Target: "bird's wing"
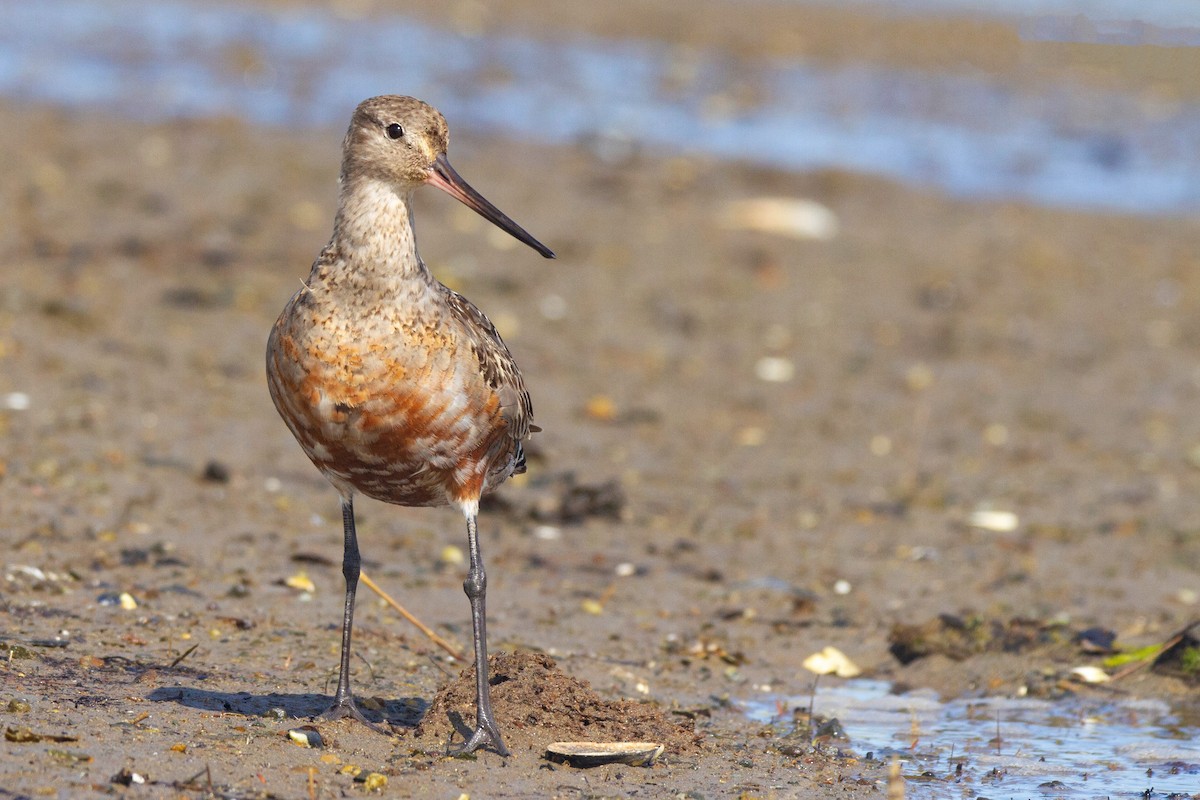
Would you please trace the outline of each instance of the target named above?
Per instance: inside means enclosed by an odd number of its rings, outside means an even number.
[[[502,415],[508,426],[509,436],[518,442],[528,437],[531,430],[533,415],[531,399],[513,357],[492,323],[481,310],[460,294],[446,288],[449,306],[465,331],[478,362],[484,380],[498,394]]]

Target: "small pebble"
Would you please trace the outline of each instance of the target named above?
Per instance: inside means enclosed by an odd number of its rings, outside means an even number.
[[[288,587],[312,594],[316,588],[312,580],[302,571],[286,578],[284,582]]]
[[[288,735],[291,740],[302,747],[320,748],[324,747],[323,739],[317,729],[311,726],[303,726],[288,730]]]
[[[230,479],[230,473],[228,467],[221,463],[215,460],[210,460],[205,466],[202,473],[202,479],[208,482],[219,483],[228,483]]]
[[[856,677],[861,674],[861,669],[842,652],[835,647],[827,646],[821,651],[806,658],[802,664],[808,670],[819,675],[835,674],[839,677],[848,678]]]
[[[560,528],[548,525],[539,525],[533,529],[534,536],[539,539],[549,541],[557,540],[562,538],[562,532]]]
[[[461,548],[455,545],[447,545],[441,551],[439,558],[439,562],[444,565],[451,566],[461,566],[465,561],[465,556]]]
[[[588,400],[585,407],[585,412],[587,416],[593,419],[603,421],[612,421],[616,416],[616,405],[612,398],[605,395],[596,395]]]
[[[780,197],[762,197],[732,201],[727,204],[722,215],[722,225],[728,229],[755,231],[780,235],[799,240],[829,240],[837,236],[839,225],[837,217],[829,208],[815,201],[802,198]]]
[[[1106,682],[1112,678],[1103,670],[1094,666],[1080,666],[1072,669],[1071,674],[1078,679],[1086,683],[1095,684]]]
[[[29,395],[23,392],[10,392],[3,396],[3,407],[8,410],[17,411],[29,410],[31,404],[31,400]]]
[[[42,581],[47,580],[48,576],[43,570],[34,566],[24,565],[9,565],[8,570],[9,574],[23,574],[35,580]]]
[[[372,772],[367,774],[363,780],[363,786],[366,791],[378,791],[386,788],[388,781],[387,777],[380,773]]]
[[[756,376],[761,380],[767,382],[782,383],[790,381],[794,377],[795,369],[793,362],[786,358],[775,356],[766,356],[761,358],[756,362],[755,369]]]
[[[1019,517],[1014,513],[1009,511],[982,509],[972,513],[969,518],[969,524],[975,527],[996,532],[1013,532],[1019,525]]]
[[[134,597],[127,592],[124,592],[119,595],[118,601],[121,608],[128,611],[135,610],[138,608],[138,604]]]

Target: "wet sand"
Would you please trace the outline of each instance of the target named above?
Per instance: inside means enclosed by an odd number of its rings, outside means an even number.
[[[702,734],[699,749],[676,748],[656,767],[547,768],[533,736],[509,759],[446,760],[437,740],[406,729],[394,742],[348,723],[318,724],[328,748],[301,749],[283,733],[325,705],[336,663],[341,591],[338,502],[273,412],[262,371],[266,332],[329,234],[341,131],[259,130],[224,120],[152,125],[5,103],[0,109],[4,276],[0,291],[0,501],[7,552],[0,617],[5,727],[71,739],[4,743],[0,771],[10,793],[68,797],[107,793],[135,773],[149,780],[134,796],[203,795],[321,797],[358,791],[351,767],[387,776],[387,796],[678,796],[878,797],[888,766],[845,742],[811,746],[747,720],[737,701],[809,693],[814,678],[800,662],[831,644],[874,677],[951,694],[1088,691],[1064,682],[1068,668],[1098,661],[1070,643],[898,661],[889,650],[893,627],[948,616],[1110,628],[1127,647],[1161,642],[1195,616],[1200,474],[1200,276],[1197,220],[1074,213],[1013,203],[973,202],[836,171],[797,175],[633,150],[609,161],[587,148],[547,148],[457,133],[450,153],[461,174],[560,255],[548,263],[489,231],[468,211],[429,191],[418,200],[420,251],[435,273],[491,315],[526,373],[539,425],[528,476],[503,488],[482,519],[494,650],[545,652],[607,702],[631,698]],[[468,646],[469,611],[451,546],[466,547],[460,517],[447,509],[403,509],[362,501],[359,530],[367,571],[421,618]],[[356,689],[400,729],[413,724],[461,668],[364,592],[356,626]],[[722,226],[730,201],[776,195],[812,198],[836,213],[841,231],[832,241],[802,241]],[[1105,690],[1187,704],[1189,684],[1144,668]],[[1019,524],[1007,533],[971,525],[972,513],[987,509],[1014,512]],[[563,509],[573,485],[609,498]],[[303,572],[315,590],[286,585]]]

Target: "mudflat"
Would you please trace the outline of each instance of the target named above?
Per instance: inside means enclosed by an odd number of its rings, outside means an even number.
[[[808,695],[815,679],[801,662],[827,645],[840,649],[870,676],[947,695],[1096,692],[1069,679],[1070,668],[1100,661],[1076,634],[1103,627],[1127,648],[1164,642],[1196,615],[1200,525],[1200,225],[1196,220],[1053,210],[1017,202],[972,201],[839,171],[796,174],[667,153],[542,146],[455,131],[450,157],[472,184],[559,254],[546,263],[434,191],[417,195],[420,251],[435,275],[486,310],[521,364],[542,432],[531,441],[529,472],[494,494],[480,518],[489,578],[489,631],[507,677],[493,691],[513,757],[446,758],[445,743],[462,733],[455,700],[470,677],[373,595],[360,591],[354,685],[371,713],[398,731],[388,739],[349,722],[314,723],[325,747],[301,747],[286,733],[326,706],[336,670],[341,591],[338,497],[306,460],[271,406],[262,369],[267,331],[330,233],[341,130],[264,130],[226,119],[152,124],[9,102],[0,106],[3,280],[0,284],[0,527],[4,540],[1,784],[10,796],[134,796],[325,797],[381,789],[388,796],[880,796],[889,764],[849,742],[797,735],[788,703],[775,726],[749,720],[739,703]],[[359,501],[359,533],[366,573],[445,637],[469,648],[462,519],[450,509],[406,509]],[[732,225],[731,203],[778,196],[816,200],[837,216],[838,234],[828,240],[799,240]],[[653,735],[669,744],[657,765],[575,769],[543,760],[545,743],[587,736],[581,718],[611,739]],[[1189,673],[1144,667],[1102,690],[1191,704]],[[590,31],[604,20],[547,20]]]

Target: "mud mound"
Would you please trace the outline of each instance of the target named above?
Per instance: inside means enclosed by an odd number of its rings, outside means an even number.
[[[605,700],[586,683],[561,671],[551,657],[538,653],[493,654],[489,659],[492,705],[506,742],[515,753],[527,750],[542,751],[549,742],[566,740],[621,741],[652,741],[664,744],[668,755],[698,751],[700,739],[689,721],[678,723],[657,706],[629,700]],[[475,717],[474,700],[475,669],[472,665],[439,691],[426,715],[414,733],[415,743],[433,749],[443,749],[449,740],[459,744],[471,733]]]

